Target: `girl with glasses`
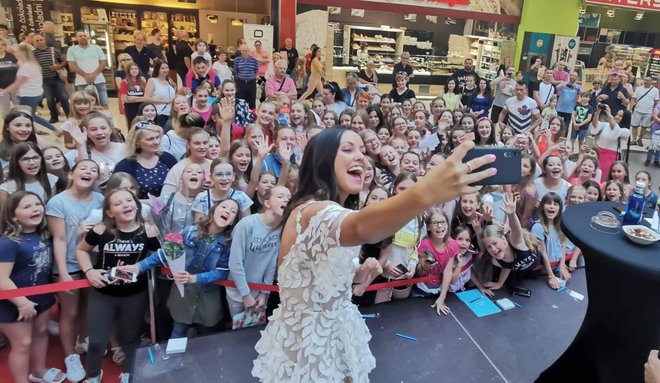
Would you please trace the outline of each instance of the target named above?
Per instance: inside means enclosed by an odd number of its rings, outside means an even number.
[[[244,191],[233,189],[233,185],[235,178],[234,166],[225,158],[218,158],[211,163],[210,170],[210,177],[212,181],[212,188],[198,194],[193,204],[192,209],[194,213],[195,222],[199,222],[207,216],[211,208],[215,203],[229,199],[237,201],[239,206],[240,218],[244,218],[250,214],[250,206],[254,203]]]

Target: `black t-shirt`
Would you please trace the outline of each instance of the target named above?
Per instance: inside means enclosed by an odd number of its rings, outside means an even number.
[[[287,48],[282,48],[281,52],[286,52],[287,56],[288,64],[286,73],[288,74],[292,73],[296,65],[297,60],[299,56],[299,54],[296,48],[286,49]]]
[[[365,69],[361,69],[358,74],[358,78],[366,81],[370,83],[374,83],[375,82],[374,79],[375,71],[373,72],[371,76],[368,76]]]
[[[415,92],[408,88],[401,94],[399,94],[396,88],[395,88],[390,91],[389,96],[391,98],[392,102],[399,103],[406,99],[411,99],[416,98]]]
[[[400,73],[401,72],[405,72],[408,76],[409,77],[413,74],[413,70],[412,66],[408,65],[404,68],[402,63],[400,62],[394,65],[393,71],[392,73],[394,77],[392,81],[392,84],[393,88],[396,88],[396,74]],[[410,80],[409,78],[409,82],[410,84]]]
[[[92,246],[98,246],[99,252],[94,268],[109,271],[113,267],[120,265],[129,265],[134,264],[143,259],[151,252],[156,250],[161,247],[156,237],[148,237],[144,231],[144,227],[142,227],[132,232],[127,233],[118,231],[116,239],[108,230],[99,236],[94,230],[90,230],[85,237],[85,241]],[[147,278],[146,274],[141,274],[136,283],[130,283],[126,284],[119,281],[112,285],[99,289],[98,292],[108,295],[122,297],[133,295],[141,292],[147,289]]]
[[[464,106],[468,106],[470,99],[474,92],[477,91],[478,88],[476,86],[473,90],[463,89],[463,92],[461,96],[461,104]]]
[[[133,59],[133,60],[139,67],[143,75],[148,75],[149,71],[150,64],[150,60],[156,58],[155,53],[146,47],[143,47],[139,52],[135,46],[129,46],[125,49],[125,53],[129,54]]]
[[[185,58],[188,57],[189,59],[193,52],[188,43],[184,41],[177,41],[175,45],[176,51],[176,69],[178,74],[183,78],[185,78],[185,74],[189,71],[185,64]]]
[[[506,262],[502,260],[498,260],[499,265],[504,269],[509,269],[515,271],[527,270],[532,267],[537,263],[538,257],[538,253],[534,251],[528,250],[521,250],[514,248],[512,245],[511,247],[514,257],[514,262]]]
[[[10,53],[5,53],[4,57],[0,59],[0,89],[4,89],[13,83],[16,79],[16,75],[18,67],[16,58]]]
[[[480,77],[474,70],[470,71],[466,71],[465,69],[459,69],[454,72],[452,76],[456,79],[459,92],[462,93],[464,92],[464,88],[467,81],[468,76],[472,75],[475,79],[475,85],[479,84]]]
[[[152,43],[146,45],[146,48],[150,50],[154,55],[157,58],[161,60],[165,60],[165,48],[164,46],[159,44],[159,45]]]

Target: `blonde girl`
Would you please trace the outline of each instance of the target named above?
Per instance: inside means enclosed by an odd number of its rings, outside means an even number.
[[[70,133],[70,129],[72,125],[79,125],[87,114],[92,111],[92,102],[87,95],[87,94],[82,91],[76,91],[71,94],[69,101],[71,108],[69,119],[62,123],[61,128],[63,131],[64,142],[66,149],[75,149],[75,143]]]
[[[621,182],[614,180],[610,180],[605,183],[603,187],[603,195],[604,193],[603,201],[620,202],[625,202],[625,192],[623,184]]]

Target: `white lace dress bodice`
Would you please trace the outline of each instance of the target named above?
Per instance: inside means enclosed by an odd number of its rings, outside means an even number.
[[[368,346],[371,335],[356,306],[351,302],[353,277],[359,265],[358,256],[360,247],[341,247],[339,239],[342,220],[352,211],[336,205],[331,205],[322,209],[312,217],[305,231],[301,230],[300,217],[304,204],[296,218],[296,241],[279,268],[278,275],[281,303],[270,318],[268,324],[255,347],[258,355],[251,373],[265,383],[303,382],[330,383],[344,382],[347,377],[354,383],[369,382],[368,375],[375,366],[375,360]]]

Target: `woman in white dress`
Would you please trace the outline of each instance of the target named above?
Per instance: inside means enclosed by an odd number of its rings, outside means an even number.
[[[370,334],[356,306],[351,303],[351,286],[359,264],[358,255],[361,244],[377,242],[390,236],[426,209],[464,194],[476,192],[476,188],[467,185],[495,174],[494,169],[469,174],[471,170],[493,161],[494,157],[486,156],[471,160],[468,165],[461,162],[466,152],[474,146],[474,142],[465,142],[445,161],[430,170],[425,177],[408,190],[396,196],[356,211],[366,169],[365,148],[359,135],[343,128],[330,128],[316,135],[307,145],[300,170],[300,188],[293,197],[284,215],[280,249],[278,277],[281,301],[255,348],[259,355],[254,364],[252,374],[263,382],[353,382],[368,382],[368,374],[377,364],[368,347]]]

